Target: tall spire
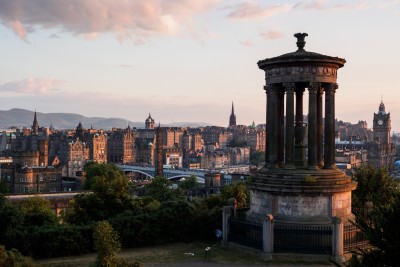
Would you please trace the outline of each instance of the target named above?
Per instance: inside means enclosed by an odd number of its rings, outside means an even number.
[[[230,117],[229,122],[229,127],[237,125],[236,124],[236,115],[234,113],[234,105],[232,100],[232,108]]]
[[[38,134],[39,130],[39,125],[37,119],[37,115],[36,110],[35,108],[34,117],[32,128],[33,135],[34,134]]]

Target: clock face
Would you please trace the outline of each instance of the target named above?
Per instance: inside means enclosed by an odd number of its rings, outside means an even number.
[[[378,124],[381,125],[383,124],[383,121],[382,120],[378,120]]]

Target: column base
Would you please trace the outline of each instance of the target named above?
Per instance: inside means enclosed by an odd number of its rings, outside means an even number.
[[[317,166],[307,166],[307,169],[310,170],[317,170],[320,168]]]
[[[285,164],[284,169],[289,170],[296,169],[295,165],[293,164]]]

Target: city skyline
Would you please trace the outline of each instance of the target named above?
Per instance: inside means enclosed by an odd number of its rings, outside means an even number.
[[[373,115],[378,109],[382,96],[387,111],[392,113],[392,131],[400,132],[400,109],[395,99],[400,97],[400,91],[396,89],[396,72],[400,63],[400,55],[397,50],[400,40],[390,29],[400,23],[400,1],[267,1],[220,1],[216,0],[198,1],[179,0],[169,1],[154,0],[143,2],[139,1],[69,0],[57,4],[49,0],[38,1],[20,0],[11,4],[6,1],[0,1],[0,31],[3,59],[0,65],[0,101],[1,109],[22,108],[45,113],[58,112],[78,113],[84,116],[118,117],[133,121],[142,121],[150,112],[156,121],[166,124],[179,121],[205,122],[224,127],[228,125],[232,100],[235,106],[238,124],[250,125],[254,119],[256,124],[265,123],[265,94],[263,90],[264,76],[257,66],[257,61],[297,50],[293,33],[308,32],[305,50],[344,58],[348,61],[338,74],[339,87],[336,100],[336,119],[355,123],[359,120],[366,120],[371,129]]]

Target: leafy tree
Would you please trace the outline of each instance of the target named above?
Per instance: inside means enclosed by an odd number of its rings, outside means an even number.
[[[105,164],[91,163],[85,167],[87,171],[87,179],[86,184],[90,184],[90,187],[93,193],[77,195],[70,204],[70,208],[65,215],[65,221],[72,223],[85,224],[90,222],[103,220],[117,215],[127,209],[133,208],[133,198],[130,189],[129,181],[119,169],[114,164]]]
[[[94,177],[106,177],[111,180],[117,178],[115,177],[119,177],[124,176],[123,172],[114,164],[110,163],[106,164],[103,164],[95,162],[89,162],[84,166],[85,178],[84,189],[92,189],[92,185]]]
[[[223,197],[227,200],[231,198],[235,198],[237,202],[238,208],[246,207],[249,206],[249,199],[250,201],[249,194],[249,190],[245,182],[241,181],[239,182],[230,184],[225,186],[221,188],[221,193]]]
[[[377,205],[365,220],[363,217],[357,217],[356,225],[366,236],[369,243],[374,247],[371,249],[360,249],[355,253],[351,262],[351,266],[365,266],[369,267],[398,266],[398,254],[400,250],[400,229],[399,225],[400,219],[400,193],[396,193],[391,205]],[[357,255],[361,256],[361,258],[354,257]]]
[[[106,267],[110,267],[118,265],[118,253],[120,252],[121,246],[117,232],[116,233],[108,221],[101,221],[96,224],[93,236],[95,249],[97,253],[97,257],[96,266]]]
[[[0,196],[0,239],[1,243],[7,247],[7,248],[18,247],[19,243],[22,239],[26,230],[23,223],[24,221],[24,215],[20,208],[17,206],[9,204],[7,200],[2,196]]]
[[[200,185],[197,181],[197,180],[196,176],[192,175],[190,175],[190,176],[179,182],[179,187],[184,190],[195,190],[199,188],[200,186]]]
[[[32,267],[37,266],[31,258],[23,256],[18,250],[14,249],[7,251],[4,246],[0,245],[0,266],[7,267]]]
[[[364,209],[365,203],[368,202],[372,202],[374,206],[389,205],[394,201],[396,190],[397,184],[392,177],[389,176],[387,169],[381,168],[376,169],[372,166],[365,166],[356,169],[353,178],[358,184],[356,189],[352,193],[352,205],[355,211]]]
[[[49,200],[39,197],[32,197],[24,201],[20,206],[21,210],[24,215],[24,219],[26,226],[38,226],[46,224],[58,224],[58,219],[54,211],[51,210],[49,206]]]
[[[155,199],[161,202],[176,200],[180,195],[180,191],[172,188],[172,182],[170,182],[167,178],[161,177],[155,177],[151,182],[151,183],[146,185],[145,187],[146,191],[146,195],[150,196]]]
[[[376,169],[372,166],[368,166],[357,169],[353,178],[358,182],[357,189],[353,191],[352,196],[353,206],[355,209],[356,219],[354,223],[365,235],[370,244],[374,248],[366,249],[358,249],[353,256],[361,256],[359,261],[354,257],[351,262],[351,266],[398,266],[397,254],[400,249],[400,228],[398,225],[400,221],[400,193],[397,188],[398,185],[393,178],[389,176],[386,169]],[[357,212],[357,209],[362,211],[366,202],[372,202],[371,210],[367,212]]]

